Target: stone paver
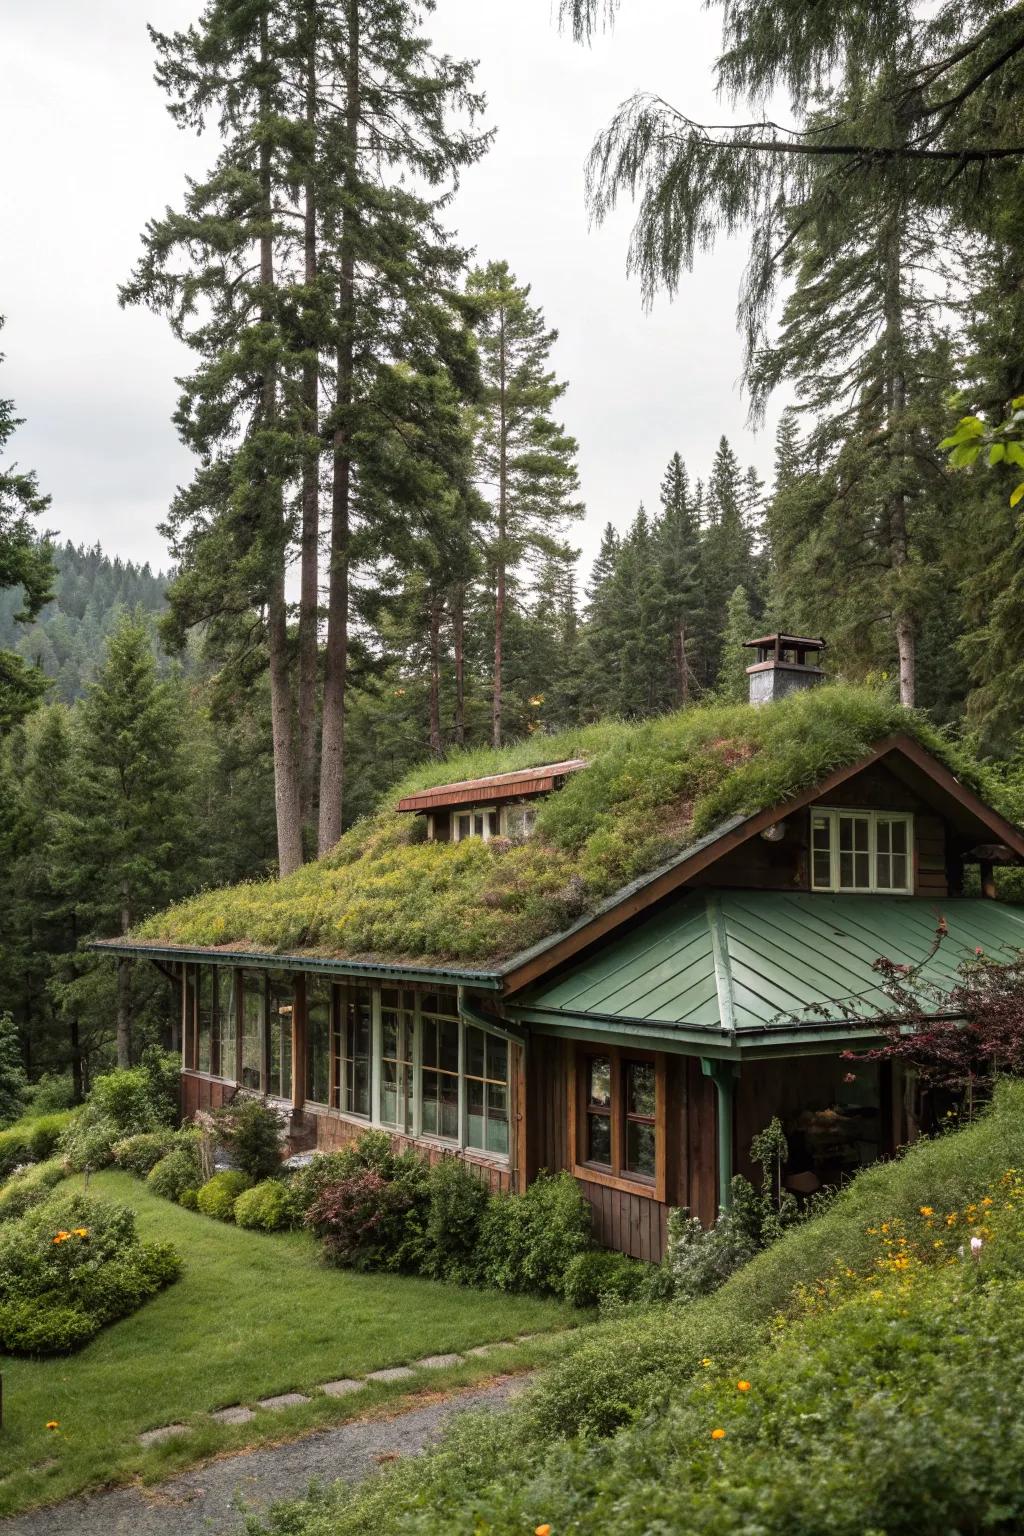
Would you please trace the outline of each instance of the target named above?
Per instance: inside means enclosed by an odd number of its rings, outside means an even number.
[[[526,1377],[506,1377],[490,1384],[426,1404],[394,1417],[351,1421],[330,1430],[314,1432],[282,1445],[257,1448],[220,1458],[151,1488],[130,1487],[75,1499],[7,1519],[0,1527],[3,1536],[174,1536],[242,1536],[248,1516],[263,1512],[274,1501],[304,1497],[311,1482],[358,1481],[390,1460],[416,1454],[435,1439],[451,1416],[467,1408],[486,1407],[499,1410],[529,1383]]]
[[[458,1353],[442,1353],[421,1358],[414,1363],[416,1367],[422,1369],[438,1369],[453,1366],[464,1362],[464,1356]]]
[[[255,1413],[253,1409],[242,1405],[234,1405],[211,1413],[211,1418],[217,1422],[230,1425],[246,1424],[255,1418]]]
[[[311,1399],[306,1395],[295,1391],[271,1396],[257,1401],[257,1406],[264,1409],[277,1410],[292,1406],[308,1403]]]
[[[364,1382],[350,1378],[343,1378],[322,1384],[322,1391],[331,1397],[342,1397],[363,1389]]]
[[[138,1435],[138,1441],[143,1446],[149,1446],[189,1433],[189,1425],[176,1423],[156,1428]]]
[[[410,1378],[415,1375],[414,1370],[407,1366],[397,1366],[391,1368],[387,1368],[368,1373],[366,1379],[368,1381],[375,1381],[388,1382]]]
[[[479,1357],[487,1357],[496,1346],[489,1344],[472,1347],[467,1352],[468,1356]]]

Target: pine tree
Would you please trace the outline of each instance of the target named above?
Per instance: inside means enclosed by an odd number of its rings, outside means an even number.
[[[716,686],[723,652],[723,635],[730,596],[739,584],[753,585],[756,578],[753,568],[753,538],[745,513],[747,491],[740,463],[727,438],[722,436],[717,447],[708,479],[705,504],[706,518],[701,547],[702,594],[703,608],[701,620],[704,660],[704,682],[708,688]]]
[[[492,695],[492,745],[499,746],[503,738],[504,645],[509,606],[524,564],[550,553],[567,554],[562,535],[567,522],[582,517],[576,463],[577,444],[552,417],[552,409],[567,389],[549,369],[549,357],[558,332],[547,329],[542,311],[529,302],[530,288],[518,284],[506,262],[493,262],[471,274],[466,288],[477,312],[483,391],[477,415],[477,481],[492,510],[487,554],[493,582],[494,640]]]
[[[702,661],[700,649],[702,641],[701,620],[703,609],[700,529],[697,509],[691,502],[686,467],[677,451],[670,460],[661,484],[662,514],[656,528],[664,606],[658,621],[667,635],[674,681],[674,701],[683,706],[691,702]]]
[[[716,691],[723,700],[736,703],[746,701],[749,693],[748,679],[746,669],[750,653],[743,649],[746,642],[755,637],[753,616],[745,587],[738,585],[728,600],[722,640],[722,657]]]
[[[157,680],[150,636],[142,615],[124,615],[111,636],[104,661],[81,707],[73,753],[68,802],[57,853],[61,884],[86,934],[127,933],[136,922],[180,893],[183,882],[189,882],[193,843],[189,769],[184,759],[180,724],[172,687]],[[120,1066],[131,1063],[131,960],[117,960],[117,1058]]]
[[[28,1080],[21,1059],[17,1030],[10,1012],[0,1012],[0,1128],[17,1120],[23,1112],[28,1092]]]
[[[48,546],[39,542],[32,520],[48,508],[51,498],[40,494],[35,474],[4,466],[0,459],[0,595],[5,588],[20,588],[22,594],[19,606],[12,616],[17,623],[29,623],[49,600],[53,569]],[[46,681],[38,669],[27,665],[14,652],[0,649],[0,734],[35,707],[45,692]],[[8,441],[22,421],[14,416],[13,400],[0,397],[0,455],[4,455]],[[5,318],[0,315],[0,330]]]

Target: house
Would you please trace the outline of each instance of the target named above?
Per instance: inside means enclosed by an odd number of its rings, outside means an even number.
[[[987,802],[971,768],[919,718],[867,689],[823,682],[820,640],[778,635],[754,640],[750,705],[707,707],[639,725],[605,724],[566,734],[554,761],[535,740],[487,757],[495,771],[457,779],[458,765],[434,765],[346,835],[332,854],[284,879],[201,894],[100,947],[120,957],[151,957],[179,978],[183,1109],[223,1104],[241,1088],[264,1092],[288,1110],[293,1144],[333,1148],[376,1125],[434,1157],[457,1153],[496,1189],[519,1190],[543,1169],[570,1169],[592,1206],[597,1240],[648,1260],[663,1254],[668,1209],[683,1205],[710,1223],[748,1159],[751,1138],[777,1113],[790,1136],[790,1186],[805,1194],[891,1152],[915,1133],[913,1092],[897,1067],[841,1060],[841,1051],[876,1041],[885,998],[875,960],[884,955],[943,989],[975,950],[1008,957],[1024,947],[1024,911],[994,900],[994,865],[1024,863],[1024,834]],[[940,914],[949,934],[935,947]]]

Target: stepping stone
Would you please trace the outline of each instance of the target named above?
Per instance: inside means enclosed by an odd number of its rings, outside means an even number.
[[[247,1423],[256,1417],[253,1409],[242,1405],[233,1405],[211,1413],[212,1419],[220,1423],[231,1425],[237,1425]]]
[[[467,1354],[474,1357],[484,1357],[490,1354],[494,1348],[499,1346],[491,1344],[485,1344],[468,1349]]]
[[[138,1441],[142,1446],[147,1447],[151,1445],[161,1443],[189,1432],[189,1426],[181,1423],[174,1423],[139,1434]]]
[[[407,1366],[397,1366],[368,1373],[366,1380],[370,1381],[389,1382],[413,1377],[415,1373],[413,1369]]]
[[[289,1392],[268,1397],[264,1399],[258,1400],[257,1406],[264,1409],[273,1410],[279,1410],[288,1407],[307,1403],[311,1400],[307,1395],[295,1392]]]
[[[324,1393],[333,1397],[342,1397],[362,1389],[364,1384],[361,1380],[344,1378],[322,1384],[322,1389]]]
[[[416,1367],[422,1369],[438,1369],[453,1366],[463,1362],[464,1357],[457,1353],[442,1353],[421,1358],[414,1363]]]
[[[523,1343],[533,1341],[540,1337],[540,1333],[525,1333],[517,1336],[515,1341],[518,1343]]]

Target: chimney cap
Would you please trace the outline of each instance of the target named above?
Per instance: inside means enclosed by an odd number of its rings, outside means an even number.
[[[743,642],[744,648],[758,648],[774,646],[777,641],[783,647],[789,647],[822,650],[826,649],[826,641],[820,637],[802,637],[779,633],[775,633]]]

